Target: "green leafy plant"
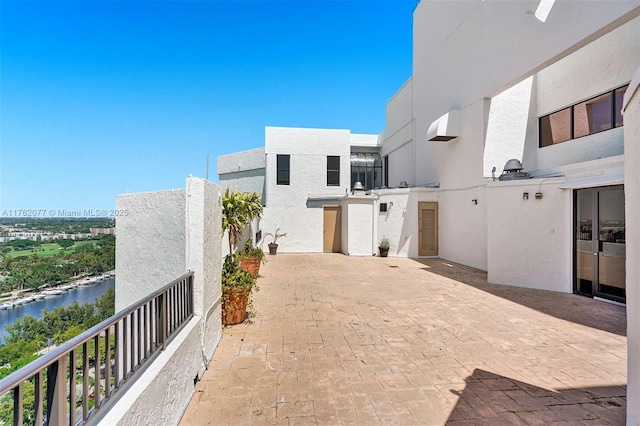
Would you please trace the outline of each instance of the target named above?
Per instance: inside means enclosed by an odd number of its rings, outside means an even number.
[[[229,252],[233,254],[233,250],[237,245],[241,238],[244,227],[250,224],[252,220],[258,219],[262,216],[263,208],[260,195],[255,192],[252,193],[231,191],[227,188],[222,198],[222,231],[228,231],[229,241]]]
[[[390,245],[388,238],[384,237],[380,240],[379,244],[379,248],[385,249],[389,249]]]
[[[237,252],[237,257],[240,259],[249,259],[254,258],[266,263],[266,257],[264,251],[259,247],[253,245],[253,242],[250,238],[245,244],[243,248]]]
[[[252,300],[250,296],[253,291],[258,292],[260,289],[256,280],[251,273],[241,270],[238,266],[237,256],[231,255],[226,255],[222,270],[222,297],[223,305],[228,306],[230,299],[230,293],[241,292],[249,299],[247,304],[250,318],[255,316]],[[226,313],[226,310],[222,313]]]

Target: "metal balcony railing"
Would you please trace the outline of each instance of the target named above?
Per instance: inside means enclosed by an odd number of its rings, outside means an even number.
[[[147,297],[63,344],[0,381],[0,400],[13,399],[13,424],[54,425],[90,424],[99,418],[117,398],[154,359],[193,316],[193,272],[189,272]],[[33,402],[24,399],[26,386],[33,387]]]

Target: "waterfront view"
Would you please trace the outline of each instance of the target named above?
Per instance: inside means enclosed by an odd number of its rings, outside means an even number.
[[[2,343],[7,334],[6,330],[6,326],[13,323],[17,319],[22,318],[27,314],[37,319],[41,318],[43,309],[46,309],[50,311],[59,306],[68,306],[77,301],[81,305],[87,303],[93,303],[98,298],[105,294],[107,290],[115,288],[115,278],[110,278],[90,286],[81,287],[52,297],[48,297],[42,300],[37,300],[23,305],[19,305],[12,308],[0,311],[0,343]]]

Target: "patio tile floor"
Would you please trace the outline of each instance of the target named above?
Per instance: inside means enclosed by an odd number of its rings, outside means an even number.
[[[227,329],[183,417],[181,425],[230,424],[281,425],[308,424],[337,425],[362,424],[450,425],[624,424],[626,404],[626,308],[580,296],[505,286],[487,284],[485,272],[440,259],[349,257],[338,254],[278,254],[261,267],[260,290],[254,297],[257,317]]]

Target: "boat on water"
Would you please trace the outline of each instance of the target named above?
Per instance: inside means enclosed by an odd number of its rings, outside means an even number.
[[[50,290],[45,290],[43,293],[45,297],[52,297],[60,295],[64,292],[63,291],[58,289],[48,289]]]
[[[41,300],[45,299],[45,295],[43,293],[39,293],[34,295],[33,296],[34,300]]]

